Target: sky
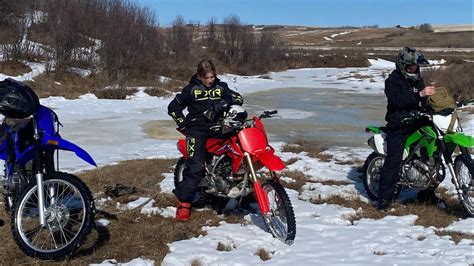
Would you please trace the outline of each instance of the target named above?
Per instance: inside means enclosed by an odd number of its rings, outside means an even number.
[[[244,24],[325,26],[369,26],[390,27],[396,25],[403,25],[410,26],[428,23],[435,25],[444,24],[473,24],[473,0],[401,0],[395,1],[377,0],[245,0],[131,0],[142,6],[150,8],[155,14],[160,25],[168,27],[179,14],[188,22],[199,22],[205,25],[212,16],[220,23],[225,18],[231,15],[237,15]]]

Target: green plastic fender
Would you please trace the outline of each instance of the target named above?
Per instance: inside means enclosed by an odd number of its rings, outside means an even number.
[[[444,139],[446,143],[450,143],[451,142],[463,147],[469,148],[474,146],[474,137],[470,136],[460,132],[456,132],[454,133],[449,133],[444,136]]]
[[[435,151],[437,150],[436,141],[437,136],[433,129],[429,126],[424,126],[409,136],[404,147],[408,154],[410,150],[410,146],[418,141],[420,141],[421,145],[426,148],[429,157],[432,157]]]
[[[366,128],[366,132],[372,132],[376,134],[379,134],[381,132],[380,127],[374,126],[367,126]]]

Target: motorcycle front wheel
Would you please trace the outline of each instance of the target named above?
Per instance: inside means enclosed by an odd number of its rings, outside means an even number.
[[[276,238],[289,245],[291,245],[294,241],[296,233],[296,224],[294,212],[289,198],[283,186],[279,183],[273,180],[268,180],[263,186],[263,190],[267,193],[269,202],[269,208],[270,210],[268,214],[263,216],[266,225],[271,234]]]
[[[14,208],[14,215],[12,221],[12,231],[15,241],[23,252],[29,256],[46,260],[58,260],[70,255],[85,241],[93,226],[95,215],[95,208],[91,192],[85,184],[78,178],[70,174],[58,172],[54,172],[44,176],[43,188],[45,197],[45,211],[46,225],[41,227],[39,219],[38,196],[38,188],[35,182],[30,183],[22,192],[15,203]]]
[[[463,207],[469,216],[474,217],[474,179],[473,181],[474,173],[474,163],[470,156],[462,155],[458,155],[455,160],[454,164],[454,168],[456,176],[459,186],[459,188],[462,193],[459,198],[461,199],[461,203]]]

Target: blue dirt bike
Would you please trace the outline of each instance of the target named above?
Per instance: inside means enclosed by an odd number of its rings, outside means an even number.
[[[1,181],[0,191],[4,194],[5,207],[11,215],[11,229],[16,242],[23,252],[32,257],[48,260],[56,260],[68,256],[84,242],[94,225],[95,209],[93,198],[89,188],[76,176],[58,171],[58,164],[54,162],[59,150],[72,151],[79,157],[90,164],[96,166],[95,162],[85,150],[62,138],[59,134],[60,123],[56,114],[53,110],[39,104],[36,94],[28,87],[12,80],[6,80],[0,83],[0,113],[5,116],[1,129],[0,159],[5,161],[4,177]]]

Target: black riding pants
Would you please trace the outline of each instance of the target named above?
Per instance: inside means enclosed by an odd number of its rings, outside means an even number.
[[[186,139],[187,145],[187,152],[188,158],[185,163],[185,168],[183,172],[183,181],[178,184],[174,192],[178,199],[182,202],[192,202],[198,189],[199,184],[204,175],[204,167],[206,156],[206,143],[209,137],[215,134],[207,128],[200,128],[192,127],[187,130],[187,135]]]
[[[381,170],[379,186],[379,198],[382,199],[390,200],[393,198],[397,183],[400,177],[400,169],[403,158],[403,155],[405,143],[409,135],[407,131],[399,129],[387,129],[386,141],[387,145],[387,155],[385,159],[384,164]]]

